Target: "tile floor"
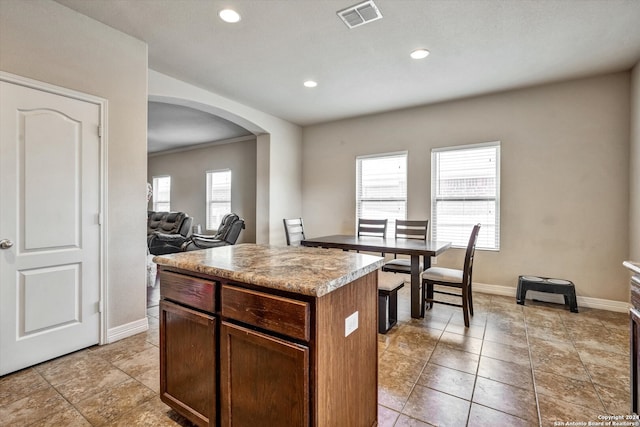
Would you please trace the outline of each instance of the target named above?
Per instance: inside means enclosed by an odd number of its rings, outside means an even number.
[[[516,304],[514,298],[474,293],[475,314],[469,329],[464,328],[460,309],[439,305],[428,311],[424,319],[409,319],[409,289],[406,285],[399,294],[400,324],[386,335],[379,335],[379,426],[553,426],[555,421],[588,423],[603,415],[626,415],[629,411],[629,343],[627,314],[581,308],[577,315],[557,305],[528,302],[524,307]],[[0,426],[190,426],[189,422],[168,408],[159,400],[158,355],[158,308],[153,306],[148,310],[150,326],[149,331],[103,347],[94,347],[0,378]]]

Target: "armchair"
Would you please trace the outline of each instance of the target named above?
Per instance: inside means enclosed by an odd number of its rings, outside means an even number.
[[[181,246],[186,240],[190,230],[193,219],[184,212],[164,212],[148,211],[147,234],[147,240],[149,252],[154,255],[162,255],[181,251]]]
[[[181,249],[183,251],[191,251],[235,244],[241,231],[245,228],[245,222],[236,213],[229,213],[223,217],[216,234],[214,235],[193,234],[190,238],[183,243]]]

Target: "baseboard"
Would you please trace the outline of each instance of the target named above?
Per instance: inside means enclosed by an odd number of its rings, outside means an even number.
[[[589,308],[598,309],[616,312],[628,312],[630,307],[629,303],[625,302],[588,297],[578,296],[577,297],[578,308],[582,307]],[[489,294],[513,297],[515,303],[516,287],[510,287],[479,283],[473,282],[473,288],[474,292],[479,292]],[[547,302],[564,304],[564,299],[562,295],[552,294],[542,292],[528,291],[525,299],[534,299]]]
[[[149,329],[149,326],[147,317],[143,317],[145,318],[139,320],[122,325],[107,330],[107,344],[115,342],[120,340],[140,333],[145,332]]]

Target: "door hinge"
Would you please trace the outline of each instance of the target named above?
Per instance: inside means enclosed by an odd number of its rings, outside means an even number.
[[[99,135],[97,136],[102,137],[102,126],[100,125],[99,124],[97,128],[98,134]]]
[[[98,303],[98,312],[101,313],[103,312],[104,308],[103,300],[99,300]]]
[[[97,216],[97,223],[98,225],[102,225],[103,219],[103,215],[102,213],[98,213]]]

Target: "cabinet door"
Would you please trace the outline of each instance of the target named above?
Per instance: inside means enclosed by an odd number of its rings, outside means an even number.
[[[221,356],[221,418],[223,426],[247,427],[264,426],[309,426],[309,351],[307,347],[223,321],[220,328],[221,340],[220,352]]]
[[[216,320],[214,316],[203,313],[163,300],[160,303],[160,392],[162,401],[199,426],[216,426]]]
[[[640,312],[635,308],[630,309],[630,375],[631,399],[631,413],[640,414]]]

